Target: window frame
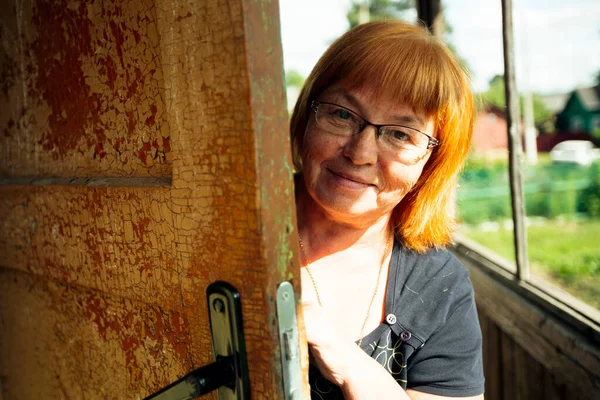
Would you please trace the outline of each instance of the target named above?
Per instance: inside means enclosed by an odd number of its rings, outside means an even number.
[[[515,255],[516,262],[512,263],[497,255],[485,247],[459,234],[455,234],[454,252],[484,269],[490,277],[532,302],[549,315],[556,318],[567,326],[584,335],[596,346],[600,346],[600,311],[554,285],[539,278],[532,279],[529,267],[527,233],[525,219],[524,183],[521,164],[522,150],[521,137],[519,133],[519,103],[515,73],[513,22],[512,9],[512,0],[502,0],[502,28],[503,40],[505,96],[506,100],[509,156],[509,179]],[[434,3],[439,0],[418,0],[419,3],[428,2]]]

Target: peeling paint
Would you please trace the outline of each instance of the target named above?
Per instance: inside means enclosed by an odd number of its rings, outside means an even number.
[[[223,278],[241,291],[253,398],[281,398],[279,348],[274,299],[276,285],[298,270],[294,260],[295,243],[293,197],[282,80],[278,25],[267,21],[278,17],[276,2],[253,10],[252,0],[203,2],[167,2],[156,9],[152,0],[126,1],[99,0],[87,2],[37,0],[22,3],[20,42],[22,53],[9,53],[22,72],[0,97],[0,107],[6,106],[2,122],[0,174],[13,179],[0,186],[0,253],[5,255],[0,282],[0,316],[11,328],[2,331],[0,345],[16,344],[6,351],[10,372],[25,364],[29,374],[39,375],[51,398],[140,398],[211,360],[211,350],[204,290],[210,282]],[[51,186],[68,176],[77,177],[127,177],[131,186],[138,177],[171,176],[170,185],[135,187],[89,187],[86,178],[73,179],[82,185]],[[10,184],[23,176],[54,177],[41,186]],[[8,374],[4,381],[12,388],[25,386],[19,374]],[[16,96],[19,86],[29,89],[24,97]],[[29,398],[43,397],[33,387]],[[16,98],[14,107],[5,99]],[[32,346],[41,337],[40,348]]]
[[[19,41],[0,59],[0,107],[3,111],[0,117],[0,173],[4,175],[40,173],[53,176],[105,174],[113,175],[150,174],[157,177],[170,175],[171,150],[160,145],[170,137],[169,123],[165,115],[163,77],[156,29],[154,3],[150,0],[119,2],[109,0],[83,2],[38,0],[33,2],[18,2],[21,20],[13,25],[0,24],[0,34]],[[151,154],[141,150],[133,158],[131,153],[154,141],[160,146]]]

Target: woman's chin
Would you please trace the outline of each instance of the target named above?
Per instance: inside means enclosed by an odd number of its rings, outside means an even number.
[[[324,196],[320,196],[317,194],[316,202],[325,210],[327,214],[334,215],[340,218],[351,220],[354,220],[363,218],[370,219],[376,214],[378,214],[378,209],[376,200],[376,196],[362,195],[364,196],[355,196],[345,195],[340,193],[336,194],[329,192]]]

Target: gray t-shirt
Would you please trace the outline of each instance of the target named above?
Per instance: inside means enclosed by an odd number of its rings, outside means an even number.
[[[442,396],[459,397],[475,396],[484,393],[482,353],[482,337],[476,310],[473,290],[467,269],[447,250],[433,250],[423,253],[417,253],[407,249],[396,240],[392,254],[386,292],[385,321],[373,331],[364,337],[361,348],[384,367],[404,389],[412,389]],[[317,368],[311,365],[309,372],[312,399],[343,399],[341,390],[321,376]]]

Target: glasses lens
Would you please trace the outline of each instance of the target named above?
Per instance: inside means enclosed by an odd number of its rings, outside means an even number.
[[[340,135],[349,136],[359,132],[363,123],[362,119],[352,112],[340,106],[329,104],[319,103],[316,112],[316,120],[320,127],[330,133]]]
[[[381,140],[385,142],[387,145],[400,150],[425,150],[428,148],[429,140],[428,136],[416,130],[410,128],[399,126],[385,126],[380,129]]]

